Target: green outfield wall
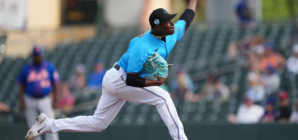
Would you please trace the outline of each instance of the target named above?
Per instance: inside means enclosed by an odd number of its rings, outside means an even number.
[[[298,125],[290,124],[264,124],[242,125],[220,124],[201,124],[199,125],[185,125],[185,131],[189,139],[190,140],[298,140]],[[166,127],[163,125],[149,125],[145,126],[110,126],[104,131],[100,133],[71,133],[63,132],[59,133],[60,140],[171,140],[171,138]],[[24,140],[25,134],[28,128],[25,124],[2,124],[0,127],[0,140]]]

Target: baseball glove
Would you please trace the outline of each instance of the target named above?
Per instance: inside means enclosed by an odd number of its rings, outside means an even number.
[[[152,56],[149,56],[144,65],[144,70],[150,74],[146,77],[162,77],[167,78],[168,72],[168,65],[166,61],[163,57],[159,56],[161,55],[157,53],[153,53],[155,54],[152,54]]]

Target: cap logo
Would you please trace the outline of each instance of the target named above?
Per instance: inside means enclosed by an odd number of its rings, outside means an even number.
[[[40,51],[39,48],[35,48],[35,51],[38,52]]]
[[[169,14],[164,8],[163,10],[165,14]]]
[[[157,26],[158,25],[160,24],[160,21],[157,19],[155,19],[154,22]]]

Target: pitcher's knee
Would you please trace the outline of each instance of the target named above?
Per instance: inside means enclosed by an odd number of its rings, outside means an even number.
[[[159,96],[159,97],[156,104],[154,105],[156,106],[163,105],[167,103],[167,101],[168,103],[170,99],[171,101],[171,98],[168,92],[165,93],[167,94],[161,94],[164,96]]]
[[[167,101],[172,100],[170,95],[167,91],[166,94],[163,95],[163,99]]]
[[[108,126],[97,126],[96,128],[96,132],[100,132],[104,131],[107,127]]]
[[[96,132],[101,132],[107,128],[108,126],[108,124],[101,119],[96,117],[92,116],[92,122],[93,128],[94,128]]]
[[[100,123],[96,124],[94,124],[95,133],[96,132],[101,132],[105,130],[108,126],[107,125],[103,125]]]

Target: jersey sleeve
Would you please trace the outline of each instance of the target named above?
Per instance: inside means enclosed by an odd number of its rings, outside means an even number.
[[[58,72],[56,68],[53,64],[50,63],[51,76],[50,74],[51,85],[52,84],[54,84],[60,81],[60,77]]]
[[[128,64],[127,73],[134,74],[140,73],[143,69],[145,63],[148,57],[148,53],[146,44],[135,44],[137,45],[141,45],[139,46],[135,46],[133,49],[129,50],[129,55]]]
[[[17,78],[17,83],[24,85],[26,84],[26,69],[27,68],[23,67],[20,72]]]
[[[183,37],[185,32],[185,28],[186,22],[183,20],[178,20],[175,24],[174,26],[175,28],[176,41],[178,41],[182,40]]]

